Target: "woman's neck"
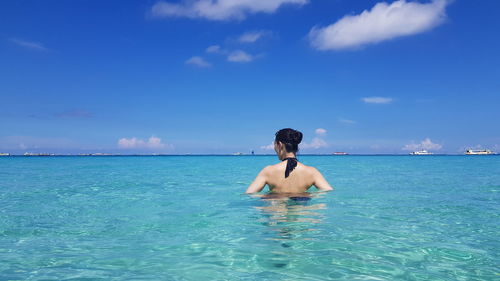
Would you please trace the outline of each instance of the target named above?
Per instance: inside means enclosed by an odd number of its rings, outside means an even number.
[[[296,154],[294,153],[287,152],[280,155],[280,160],[283,160],[287,158],[296,158]]]

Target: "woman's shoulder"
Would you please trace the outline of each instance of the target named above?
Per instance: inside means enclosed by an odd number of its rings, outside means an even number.
[[[306,165],[302,163],[299,162],[300,167],[305,171],[312,174],[317,172],[318,171],[315,167]]]
[[[282,162],[275,164],[266,166],[264,169],[270,171],[276,170],[280,168],[282,165],[283,167],[283,162]]]

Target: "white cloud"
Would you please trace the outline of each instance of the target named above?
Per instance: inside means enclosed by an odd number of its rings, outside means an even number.
[[[448,0],[435,0],[429,3],[407,2],[404,0],[399,0],[389,4],[385,2],[381,2],[377,4],[369,11],[365,10],[360,15],[348,15],[339,20],[335,23],[325,27],[315,27],[310,31],[309,36],[310,42],[313,47],[320,50],[336,50],[350,48],[379,42],[402,36],[407,36],[423,32],[429,30],[442,23],[446,17],[445,12],[445,8],[448,3]]]
[[[429,139],[431,138],[427,138],[425,139],[419,143],[415,143],[413,142],[404,146],[402,149],[403,150],[413,151],[424,150],[439,150],[443,147],[442,146],[441,144],[434,143]]]
[[[240,50],[237,50],[232,52],[228,55],[227,60],[231,62],[236,62],[243,63],[250,62],[255,59],[255,57],[245,52]]]
[[[303,142],[299,145],[300,149],[317,149],[327,147],[329,146],[327,142],[325,141],[323,137],[327,134],[327,130],[323,128],[317,128],[315,131],[316,137],[314,137],[310,143]]]
[[[343,118],[339,118],[338,121],[345,124],[356,124],[357,122],[353,120]]]
[[[220,46],[218,45],[211,45],[213,46],[209,46],[206,50],[207,53],[220,53],[222,51]]]
[[[379,104],[388,104],[392,102],[393,100],[392,98],[384,97],[365,97],[361,99],[361,100],[366,103]]]
[[[247,32],[241,35],[238,39],[239,42],[244,43],[254,43],[264,36],[268,34],[270,32],[262,31],[250,31],[252,32]]]
[[[320,136],[324,136],[327,132],[328,131],[322,128],[317,128],[315,131],[316,134]]]
[[[197,56],[194,56],[190,58],[184,63],[188,64],[193,65],[195,66],[204,68],[209,67],[212,65],[201,57]]]
[[[172,145],[162,143],[161,139],[157,137],[153,136],[152,136],[146,141],[142,140],[135,137],[127,139],[128,138],[122,138],[118,140],[118,147],[124,149],[159,149],[172,148]]]
[[[274,150],[274,142],[272,142],[272,143],[268,145],[263,146],[259,147],[264,150]]]
[[[317,149],[321,148],[328,147],[328,143],[323,139],[319,137],[314,137],[310,143],[303,143],[299,144],[299,147],[302,149]]]
[[[148,139],[147,146],[150,148],[162,148],[166,147],[166,145],[162,143],[161,144],[161,139],[157,137],[152,136]]]
[[[47,51],[48,49],[41,44],[40,43],[32,42],[14,38],[13,37],[10,41],[22,47],[35,50],[42,51]]]
[[[162,1],[160,1],[153,5],[151,9],[151,15],[154,17],[176,17],[201,18],[211,20],[229,20],[234,19],[241,20],[245,19],[247,15],[259,13],[273,13],[283,5],[289,4],[302,5],[306,4],[309,0],[188,0],[184,0],[180,3],[173,3]]]
[[[147,144],[142,140],[138,139],[134,137],[129,139],[123,138],[119,139],[118,143],[118,147],[127,149],[132,148],[143,147]]]

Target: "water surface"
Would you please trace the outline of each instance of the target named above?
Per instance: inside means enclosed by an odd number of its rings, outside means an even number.
[[[500,276],[499,242],[500,190],[500,157],[496,156],[303,156],[298,159],[304,163],[316,166],[335,188],[335,192],[314,194],[311,200],[303,201],[281,199],[271,200],[242,194],[261,168],[277,161],[275,156],[170,156],[162,157],[0,157],[0,280],[9,280],[318,280],[498,280]]]

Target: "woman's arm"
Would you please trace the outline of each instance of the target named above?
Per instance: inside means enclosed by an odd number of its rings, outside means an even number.
[[[267,178],[266,176],[267,172],[266,171],[267,167],[263,169],[262,169],[260,173],[257,176],[252,183],[247,189],[245,193],[249,194],[252,193],[260,192],[265,186],[267,182]]]
[[[314,185],[318,190],[323,191],[329,191],[334,190],[322,175],[316,168],[312,168],[314,169]]]

